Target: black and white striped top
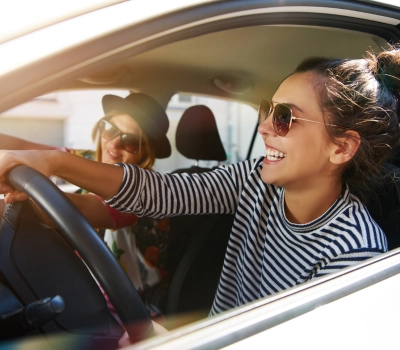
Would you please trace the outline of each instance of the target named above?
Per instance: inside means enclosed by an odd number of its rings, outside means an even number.
[[[235,213],[235,217],[219,284],[211,315],[275,293],[313,278],[327,274],[377,255],[387,250],[386,236],[370,216],[365,206],[347,190],[321,217],[307,224],[293,224],[286,219],[284,212],[284,189],[263,183],[260,175],[263,158],[227,166],[223,166],[212,172],[197,174],[162,174],[143,170],[134,165],[120,164],[125,169],[123,182],[119,194],[106,202],[121,211],[131,211],[140,216],[151,216],[157,218],[182,214]]]

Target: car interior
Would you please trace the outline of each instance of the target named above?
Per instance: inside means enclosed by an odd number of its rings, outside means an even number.
[[[399,34],[386,25],[372,25],[366,20],[322,14],[309,15],[276,13],[268,16],[254,15],[237,20],[228,18],[213,25],[205,25],[132,47],[83,68],[78,69],[52,83],[39,85],[9,100],[9,106],[24,102],[36,96],[56,91],[94,89],[124,89],[133,92],[143,92],[153,97],[165,107],[175,93],[193,94],[241,102],[256,108],[262,98],[271,98],[281,81],[291,73],[302,59],[311,56],[362,58],[367,48],[377,51],[388,43],[399,40]],[[132,339],[142,339],[151,335],[150,319],[136,290],[122,273],[96,232],[66,203],[53,184],[34,172],[18,168],[10,176],[10,181],[25,189],[59,225],[57,230],[47,227],[31,201],[6,206],[0,228],[0,327],[8,332],[1,332],[0,341],[12,341],[19,338],[48,334],[66,335],[71,348],[94,349],[115,349],[124,330],[111,314],[96,281],[100,284],[114,305],[125,327],[129,328]],[[163,304],[167,328],[172,329],[207,317],[215,292],[234,215],[179,216],[171,219],[169,252],[170,286]],[[198,105],[183,111],[175,135],[176,150],[183,156],[194,161],[192,167],[176,169],[177,173],[211,172],[212,168],[201,167],[199,161],[214,161],[224,165],[226,154],[212,110],[208,106]],[[378,197],[369,206],[370,213],[387,235],[390,250],[400,247],[400,161],[399,148],[394,150],[385,167],[385,174],[396,181],[370,185],[377,188]],[[247,157],[263,155],[251,153],[258,129],[254,124],[254,136],[248,146]],[[126,30],[120,37],[120,45],[134,37],[132,31]],[[51,69],[55,71],[64,63],[56,61]],[[36,78],[33,74],[27,78],[28,83]],[[77,52],[77,60],[86,53]]]

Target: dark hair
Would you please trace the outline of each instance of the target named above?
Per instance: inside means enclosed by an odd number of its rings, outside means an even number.
[[[334,140],[345,135],[347,129],[356,131],[360,136],[360,145],[355,155],[341,170],[341,178],[343,183],[347,183],[352,191],[366,203],[371,195],[371,184],[377,184],[381,179],[382,164],[399,142],[399,105],[398,101],[400,90],[400,50],[395,47],[377,54],[369,51],[364,59],[332,59],[316,57],[309,58],[300,63],[294,73],[310,72],[315,74],[315,88],[320,99],[319,103],[324,114],[324,118],[327,123],[343,126],[344,128],[327,126],[328,132]]]

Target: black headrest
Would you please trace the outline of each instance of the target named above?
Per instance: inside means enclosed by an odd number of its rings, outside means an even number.
[[[205,160],[226,161],[226,154],[220,138],[216,123],[215,118],[211,110],[207,107],[203,105],[197,105],[189,108],[184,112],[177,127],[176,136],[176,147],[181,154],[190,159],[201,160]]]

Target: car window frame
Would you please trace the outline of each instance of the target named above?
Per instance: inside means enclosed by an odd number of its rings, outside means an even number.
[[[132,345],[130,349],[134,350],[154,348],[162,345],[166,348],[215,349],[225,347],[270,329],[281,324],[315,310],[320,307],[372,286],[400,274],[400,248],[377,256],[361,263],[343,269],[337,272],[305,283],[276,294],[226,312],[208,319],[178,329],[166,334]]]

